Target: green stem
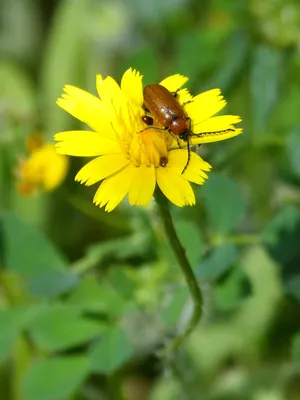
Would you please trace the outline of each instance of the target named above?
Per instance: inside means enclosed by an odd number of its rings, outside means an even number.
[[[175,339],[171,344],[170,350],[177,350],[186,337],[192,332],[199,322],[202,314],[202,295],[197,281],[186,255],[185,251],[180,242],[175,230],[169,208],[169,203],[160,190],[155,190],[155,198],[160,214],[168,240],[177,259],[179,265],[187,283],[191,297],[192,297],[194,309],[191,317],[184,331],[179,335]]]
[[[120,373],[118,372],[111,374],[108,379],[109,387],[109,388],[111,395],[114,400],[125,400],[124,397],[122,389],[122,377]]]
[[[210,242],[214,246],[225,243],[229,243],[237,245],[254,244],[260,243],[262,239],[260,235],[254,234],[243,234],[239,235],[235,235],[223,236],[218,237],[218,236],[212,238]]]

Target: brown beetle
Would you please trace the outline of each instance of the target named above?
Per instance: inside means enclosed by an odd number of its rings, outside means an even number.
[[[181,105],[176,98],[176,92],[173,94],[163,86],[158,84],[151,84],[144,87],[144,109],[153,116],[146,115],[141,118],[148,127],[144,129],[152,128],[166,130],[172,135],[177,142],[178,146],[181,147],[179,140],[180,139],[188,143],[187,144],[188,157],[186,165],[182,171],[182,175],[185,171],[190,161],[190,136],[200,136],[204,134],[194,134],[191,130],[191,119],[186,115],[183,106],[188,103]],[[153,122],[154,118],[163,128],[154,126]],[[220,133],[225,131],[219,131],[221,132],[210,132],[213,133]],[[230,131],[233,129],[228,129],[226,131]]]
[[[188,122],[183,108],[172,94],[164,86],[157,84],[147,85],[144,89],[144,104],[146,109],[157,119],[160,124],[174,134],[179,136],[184,135],[189,131]]]

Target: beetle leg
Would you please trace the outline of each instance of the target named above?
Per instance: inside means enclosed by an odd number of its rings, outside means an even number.
[[[175,92],[171,92],[171,93],[176,100],[178,96],[178,93],[181,89],[182,88],[178,88]],[[185,105],[194,101],[195,100],[191,100],[187,101],[180,105],[183,107],[185,106],[183,105]]]
[[[181,104],[181,107],[185,107],[184,106],[193,102],[195,101],[193,100],[189,100]]]
[[[188,135],[186,139],[187,143],[187,147],[188,155],[187,161],[181,173],[182,175],[185,172],[189,164],[191,155],[190,144],[189,138]]]
[[[176,141],[179,148],[181,149],[182,147],[180,143],[180,141],[177,135],[176,136],[173,132],[172,133],[169,129],[168,132]]]
[[[172,92],[171,93],[175,99],[178,97],[178,93],[181,88],[178,88],[176,91]]]
[[[178,88],[175,92],[171,92],[171,93],[175,99],[177,99],[179,90],[181,90],[181,88]],[[194,100],[189,100],[181,104],[181,107],[183,107],[188,104],[194,102]]]
[[[181,173],[182,174],[184,173],[188,166],[190,161],[191,155],[190,145],[190,141],[189,137],[191,136],[191,130],[192,122],[191,118],[187,117],[187,118],[189,121],[189,129],[184,138],[184,139],[187,143],[187,147],[188,155],[187,161]]]
[[[149,111],[145,105],[144,103],[142,106],[143,110],[149,113]]]
[[[148,129],[153,129],[162,130],[164,131],[168,129],[167,127],[161,128],[163,127],[159,127],[152,125],[145,127],[143,130],[138,132],[139,133],[141,133]]]

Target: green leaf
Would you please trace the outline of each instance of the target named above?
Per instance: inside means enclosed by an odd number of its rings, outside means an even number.
[[[192,397],[187,397],[187,393],[181,385],[179,380],[174,377],[168,376],[164,376],[155,381],[153,387],[151,391],[149,400],[181,400],[185,398],[190,398]]]
[[[289,83],[282,94],[284,97],[284,101],[279,102],[272,116],[272,127],[274,131],[279,132],[289,131],[294,130],[295,126],[299,125],[299,110],[300,88],[298,85],[295,85],[291,82],[299,81],[299,77],[297,73],[297,76],[289,77]],[[299,71],[299,61],[296,59],[295,61],[296,67]]]
[[[133,235],[121,238],[117,238],[113,240],[109,240],[91,245],[88,249],[84,258],[78,262],[73,264],[73,270],[80,274],[93,266],[97,266],[101,263],[107,263],[118,260],[126,260],[133,257],[142,257],[151,250],[152,252],[152,240],[151,233],[146,229],[138,229],[137,233]]]
[[[238,31],[234,33],[226,44],[224,57],[220,66],[217,70],[215,74],[211,77],[208,83],[205,87],[208,90],[215,87],[220,88],[224,91],[228,90],[230,86],[235,84],[244,67],[247,62],[247,58],[249,50],[249,39],[248,35],[243,32]]]
[[[80,310],[71,306],[60,304],[53,304],[55,305],[46,306],[41,308],[39,313],[31,322],[29,328],[29,332],[33,340],[40,348],[51,351],[56,351],[65,350],[75,346],[83,344],[98,336],[105,328],[104,324],[86,319],[80,315]]]
[[[288,205],[281,210],[266,226],[262,233],[262,239],[271,255],[277,262],[283,266],[295,260],[299,253],[300,219],[300,212],[295,206]]]
[[[175,221],[175,225],[177,236],[178,234],[179,239],[185,250],[189,260],[192,265],[198,263],[202,255],[203,249],[203,240],[199,228],[193,223],[187,220],[180,219]]]
[[[106,331],[99,340],[91,349],[89,355],[93,371],[103,373],[112,373],[124,364],[132,356],[133,352],[133,348],[126,335],[120,327],[115,327]]]
[[[29,293],[33,296],[38,297],[55,297],[67,292],[73,288],[79,281],[78,276],[70,272],[66,271],[52,270],[47,270],[49,271],[44,271],[39,274],[28,280],[27,284]]]
[[[223,174],[211,173],[209,179],[203,188],[203,192],[205,207],[209,221],[215,235],[223,235],[233,230],[244,217],[246,208],[245,200],[239,186],[235,181]]]
[[[287,293],[291,294],[292,295],[300,301],[300,275],[298,274],[291,277],[290,277],[284,281],[284,285]]]
[[[278,321],[278,308],[282,300],[282,288],[277,266],[267,254],[262,247],[256,246],[250,246],[240,260],[241,266],[245,273],[249,282],[251,289],[251,294],[246,301],[241,302],[237,310],[233,313],[227,314],[225,318],[219,319],[217,323],[203,324],[200,330],[195,331],[190,340],[189,345],[189,353],[197,369],[209,374],[212,370],[217,371],[229,357],[241,357],[248,360],[257,357],[257,352],[261,347],[262,341],[267,342],[270,340],[269,329],[275,321]]]
[[[266,128],[270,113],[275,105],[278,98],[279,82],[281,70],[281,64],[282,58],[279,52],[265,45],[261,45],[256,47],[252,66],[251,81],[252,102],[253,116],[253,132],[256,132],[259,136]]]
[[[239,267],[237,267],[232,269],[232,270],[228,277],[224,280],[222,279],[218,284],[214,286],[213,290],[216,301],[217,307],[220,310],[229,311],[227,310],[237,309],[240,305],[242,300],[249,296],[251,289],[249,285],[247,278],[243,269]]]
[[[29,0],[19,1],[21,0],[11,0],[8,2],[2,2],[1,7],[1,17],[0,46],[0,52],[3,58],[12,59],[18,60],[19,64],[28,67],[31,62],[36,62],[36,56],[43,37],[42,32],[42,11],[37,2],[33,2]],[[4,82],[0,79],[1,84]]]
[[[281,209],[279,213],[275,215],[275,217],[267,224],[262,233],[262,237],[265,243],[272,244],[276,244],[281,233],[285,232],[288,233],[292,233],[297,227],[298,223],[300,220],[300,213],[299,209],[292,205],[288,205]]]
[[[176,51],[174,54],[174,58],[171,64],[173,70],[169,73],[180,73],[189,77],[189,85],[194,86],[198,83],[199,73],[213,69],[219,63],[220,51],[222,54],[222,41],[226,33],[224,29],[207,28],[197,32],[186,32],[178,36],[176,43]],[[204,57],[199,57],[199,52],[206,55]]]
[[[20,332],[14,327],[7,327],[0,331],[0,362],[2,362],[10,353],[12,349],[14,344],[19,336]]]
[[[8,326],[15,327],[19,329],[20,329],[25,326],[35,312],[33,308],[31,308],[24,306],[14,306],[16,307],[11,307],[0,311],[0,326],[3,327],[10,327]]]
[[[64,260],[58,252],[48,240],[38,231],[18,218],[18,217],[8,212],[2,214],[0,221],[3,244],[3,265],[11,272],[17,273],[26,278],[31,278],[39,274],[43,271],[50,270],[63,270],[65,266]]]
[[[116,292],[120,295],[125,297],[126,298],[132,298],[132,294],[134,291],[136,287],[135,283],[128,272],[124,266],[120,266],[122,267],[115,267],[110,269],[108,274],[109,276],[108,277],[109,281]]]
[[[300,161],[299,163],[300,157],[300,127],[298,127],[293,130],[290,133],[287,138],[286,146],[290,162],[293,172],[297,174],[298,175],[300,175]]]
[[[61,0],[55,10],[55,13],[49,33],[48,40],[44,46],[44,54],[43,67],[41,73],[41,100],[43,112],[43,118],[48,135],[52,137],[53,133],[68,128],[70,119],[69,115],[56,105],[56,99],[61,95],[64,85],[69,84],[77,85],[82,67],[83,52],[85,44],[86,34],[85,21],[87,6],[86,2],[74,0]]]
[[[33,84],[22,68],[21,70],[17,65],[7,61],[2,61],[0,64],[0,83],[1,81],[0,89],[1,107],[3,107],[7,114],[22,118],[27,117],[32,117],[36,107],[35,100],[35,93]]]
[[[299,332],[293,337],[292,342],[292,350],[291,348],[292,353],[292,357],[296,367],[296,368],[300,373],[300,332]]]
[[[186,286],[182,287],[177,288],[170,300],[169,303],[162,313],[162,317],[165,325],[168,326],[173,326],[179,322],[182,314],[182,312],[189,298],[190,297],[189,292]]]
[[[125,300],[113,289],[103,285],[101,285],[96,281],[94,277],[84,277],[81,281],[70,295],[67,301],[69,304],[81,309],[81,310],[95,312],[106,313],[110,316],[115,317],[121,315],[123,311],[126,306]]]
[[[131,33],[131,27],[130,22],[132,16],[125,4],[121,3],[107,2],[89,2],[87,9],[87,13],[86,17],[89,22],[85,27],[87,30],[89,35],[88,39],[96,41],[97,45],[93,50],[93,54],[91,54],[92,61],[99,60],[99,53],[102,55],[101,58],[105,65],[105,60],[112,58],[114,52],[121,47],[122,51],[124,51],[124,44],[129,39],[128,37]],[[102,54],[108,51],[111,54]],[[135,46],[132,42],[131,49]],[[99,64],[97,69],[99,72]],[[100,68],[102,69],[102,64]],[[123,75],[124,70],[122,72]]]
[[[10,372],[10,386],[12,390],[11,398],[15,400],[23,400],[22,389],[22,384],[24,375],[27,371],[31,363],[33,353],[31,344],[26,336],[22,334],[19,338],[15,344],[10,360],[10,361],[13,366],[12,370]]]
[[[23,388],[24,400],[60,400],[70,398],[80,387],[89,374],[89,363],[87,358],[83,356],[70,356],[66,357],[59,357],[38,361],[32,365],[24,377]]]
[[[143,256],[145,252],[149,250],[151,236],[149,232],[146,231],[142,232],[138,232],[135,234],[127,237],[104,241],[104,242],[91,245],[88,249],[86,257],[99,263],[104,261],[108,259],[121,260],[127,259],[131,257]]]
[[[233,244],[227,243],[229,244],[222,244],[214,248],[202,262],[196,267],[195,271],[198,279],[207,279],[211,280],[216,279],[226,272],[230,268],[231,268],[238,258],[238,254],[237,249]]]
[[[159,23],[164,22],[166,18],[177,17],[179,12],[181,16],[184,10],[185,6],[185,0],[153,0],[150,2],[142,2],[139,0],[131,0],[130,4],[131,8],[130,10],[141,23],[141,20],[145,26],[149,24],[151,29],[153,30],[157,29],[159,34],[161,32],[159,29]]]
[[[159,81],[159,56],[156,48],[152,46],[147,47],[140,50],[127,60],[126,64],[122,66],[121,74],[123,74],[126,69],[130,67],[137,69],[144,77],[143,81],[144,85]]]
[[[24,329],[33,316],[33,309],[25,307],[12,307],[5,310],[0,310],[0,324],[1,328],[0,333],[0,360],[3,360],[10,352],[15,342],[21,333],[22,329]]]

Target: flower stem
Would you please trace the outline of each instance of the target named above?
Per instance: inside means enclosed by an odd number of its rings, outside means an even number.
[[[168,240],[177,259],[179,265],[183,273],[189,289],[189,291],[193,301],[193,312],[189,321],[184,331],[179,335],[175,339],[171,344],[170,350],[177,350],[186,337],[192,332],[199,322],[202,314],[202,295],[195,276],[186,255],[185,251],[180,242],[175,230],[169,208],[169,202],[161,192],[160,190],[155,190],[155,198],[160,214]]]

